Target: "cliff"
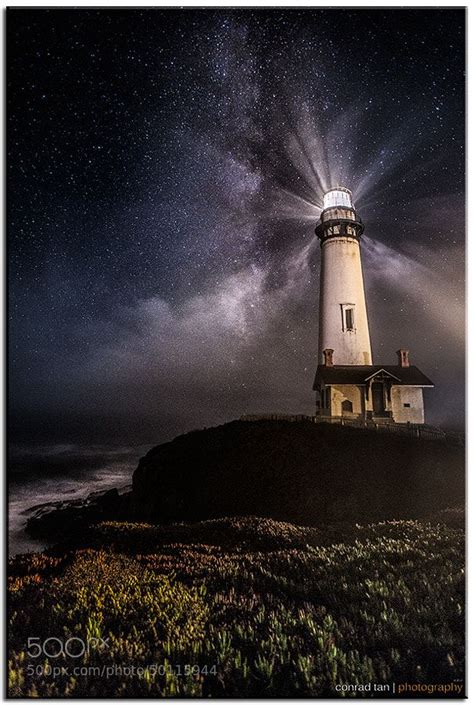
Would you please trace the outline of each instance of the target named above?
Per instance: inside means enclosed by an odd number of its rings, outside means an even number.
[[[153,522],[192,521],[226,516],[255,515],[311,526],[340,521],[367,521],[423,517],[446,507],[464,503],[464,452],[462,448],[443,442],[309,422],[263,421],[254,422],[236,421],[217,427],[189,433],[154,448],[141,460],[133,478],[132,509],[134,518]]]

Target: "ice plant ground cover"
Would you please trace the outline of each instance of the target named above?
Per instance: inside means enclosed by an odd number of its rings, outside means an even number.
[[[11,561],[9,602],[10,696],[130,697],[201,696],[326,696],[345,695],[336,687],[345,684],[462,683],[464,664],[464,533],[457,512],[446,512],[429,521],[398,521],[327,528],[306,528],[267,519],[238,518],[162,527],[141,524],[107,523],[93,528],[78,545],[42,554],[19,556]],[[80,644],[85,645],[80,658],[75,655]]]

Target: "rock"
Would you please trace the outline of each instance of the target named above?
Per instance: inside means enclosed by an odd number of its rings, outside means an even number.
[[[26,531],[30,536],[56,542],[70,540],[81,535],[92,524],[108,520],[123,520],[128,518],[130,514],[130,503],[131,493],[120,494],[118,490],[114,488],[100,494],[94,493],[93,498],[90,494],[85,500],[76,500],[69,502],[62,502],[60,507],[51,507],[49,503],[45,508],[41,505],[36,508],[35,514],[28,519],[26,526]]]
[[[119,493],[117,488],[112,488],[101,495],[96,499],[97,506],[104,509],[113,508],[117,506],[119,498]]]

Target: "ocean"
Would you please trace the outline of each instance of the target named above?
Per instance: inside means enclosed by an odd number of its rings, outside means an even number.
[[[30,538],[24,531],[27,519],[42,506],[55,502],[83,499],[93,492],[106,490],[114,487],[121,489],[131,485],[133,472],[137,466],[140,459],[151,446],[123,447],[96,445],[33,445],[19,444],[10,446],[8,461],[8,548],[10,556],[42,550],[47,547],[46,542]]]

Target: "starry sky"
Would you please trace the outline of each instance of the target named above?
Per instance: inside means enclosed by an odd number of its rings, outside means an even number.
[[[353,190],[356,207],[366,225],[362,252],[374,361],[394,364],[398,347],[409,347],[412,359],[437,385],[425,394],[428,422],[458,429],[463,424],[464,360],[464,11],[460,9],[24,9],[7,10],[9,371],[10,422],[13,438],[119,437],[139,443],[159,441],[179,433],[259,411],[313,413],[312,384],[316,366],[320,248],[314,234],[324,190],[339,183]]]

